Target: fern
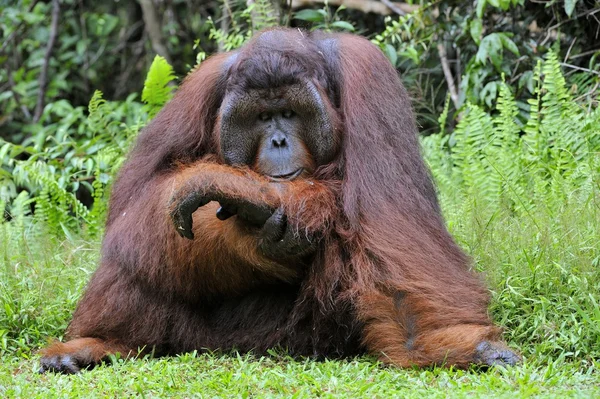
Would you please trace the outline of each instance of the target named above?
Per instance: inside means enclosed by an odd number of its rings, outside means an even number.
[[[495,113],[491,114],[474,105],[468,104],[462,119],[447,141],[443,132],[423,139],[424,153],[441,190],[443,206],[463,207],[467,204],[481,207],[482,212],[496,212],[500,207],[519,214],[529,214],[533,208],[544,208],[552,214],[558,214],[568,201],[586,201],[597,196],[600,178],[600,111],[596,109],[589,112],[578,106],[570,94],[555,54],[550,52],[545,61],[537,65],[534,71],[535,90],[533,98],[529,100],[530,109],[528,121],[523,127],[517,122],[518,108],[509,88],[505,83],[501,85]],[[446,116],[442,112],[441,123]]]
[[[438,119],[438,124],[440,128],[440,132],[439,133],[443,135],[445,134],[445,128],[447,121],[449,111],[450,103],[451,98],[449,92],[446,97],[446,98],[443,110]]]
[[[477,194],[473,197],[483,203],[487,201],[496,201],[500,190],[500,179],[493,167],[494,161],[493,154],[498,145],[498,141],[493,132],[492,118],[479,107],[469,103],[466,113],[454,132],[454,145],[451,152],[453,160],[467,193]]]
[[[245,42],[249,40],[251,36],[251,31],[243,29],[235,28],[235,27],[228,32],[226,32],[220,29],[216,28],[213,21],[209,18],[208,22],[211,26],[209,35],[209,39],[213,40],[220,44],[225,51],[230,51],[238,48],[242,46]]]
[[[275,17],[275,11],[272,4],[270,0],[256,0],[248,7],[247,11],[251,17],[252,27],[252,31],[255,32],[260,31],[260,30],[278,25],[278,21]]]
[[[494,120],[494,134],[500,143],[499,147],[495,156],[495,162],[496,172],[500,175],[502,182],[502,186],[501,191],[504,195],[504,200],[511,206],[520,207],[525,205],[526,192],[523,189],[521,163],[519,159],[515,159],[515,155],[519,153],[519,144],[520,138],[518,133],[520,129],[516,121],[517,116],[519,112],[516,102],[507,84],[503,83],[500,87],[496,110],[500,112]]]
[[[103,98],[103,93],[96,89],[88,105],[89,118],[93,118],[96,119],[96,117],[101,110],[103,105],[107,102]]]
[[[36,184],[42,188],[41,194],[34,198],[36,202],[36,212],[38,217],[46,221],[53,228],[57,229],[62,225],[66,224],[71,228],[77,227],[76,220],[80,218],[85,220],[88,214],[88,210],[76,197],[73,193],[67,191],[56,178],[55,171],[45,163],[41,162],[26,163],[24,167],[29,176],[29,182]],[[72,213],[75,218],[69,217]]]
[[[124,158],[125,153],[141,127],[145,124],[146,114],[142,110],[142,105],[133,101],[133,95],[123,102],[117,103],[104,100],[101,92],[96,91],[88,105],[89,117],[81,119],[84,112],[78,108],[74,109],[60,121],[66,123],[57,127],[49,125],[48,141],[35,146],[24,146],[3,142],[0,148],[0,161],[3,167],[0,171],[1,186],[0,197],[15,232],[19,232],[32,222],[40,222],[26,233],[30,236],[45,231],[55,234],[69,235],[84,228],[93,236],[100,232],[105,213],[107,188]],[[91,194],[94,202],[89,210],[77,197],[81,194]],[[34,208],[34,215],[29,211],[32,204]],[[72,136],[80,136],[84,139],[76,140]],[[17,195],[17,188],[22,190]]]
[[[530,161],[538,164],[543,163],[543,152],[547,145],[547,141],[541,139],[540,135],[541,115],[540,108],[542,104],[541,97],[541,71],[542,65],[540,60],[537,64],[534,70],[533,77],[535,84],[534,92],[535,98],[527,100],[531,110],[530,111],[529,117],[524,129],[525,134],[522,141],[525,146],[524,153],[525,157]]]
[[[460,186],[460,182],[454,181],[457,177],[454,172],[453,161],[447,149],[450,135],[435,134],[423,138],[421,141],[423,155],[431,171],[434,178],[437,182],[439,187],[445,188],[444,196],[439,198],[443,208],[446,208],[449,203],[454,203],[459,190],[456,189]]]
[[[147,105],[147,109],[150,118],[154,117],[158,111],[172,98],[174,87],[169,85],[175,78],[172,66],[162,57],[158,55],[156,55],[151,65],[145,81],[142,93],[142,99]]]
[[[23,232],[25,229],[26,222],[25,224],[26,219],[30,217],[32,200],[26,191],[21,191],[17,196],[12,202],[9,211],[5,206],[4,212],[6,212],[11,219],[11,223],[14,229],[19,232]]]
[[[547,130],[549,138],[553,143],[550,153],[554,162],[553,171],[560,174],[568,174],[572,169],[572,163],[580,161],[583,155],[582,151],[585,141],[581,133],[584,114],[574,102],[567,89],[565,80],[561,73],[558,58],[554,52],[550,52],[544,66],[543,71],[545,78],[542,88],[545,92],[542,98],[545,106],[542,110],[543,118],[543,128]]]

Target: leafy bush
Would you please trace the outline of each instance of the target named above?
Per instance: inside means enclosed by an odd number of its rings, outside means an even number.
[[[97,91],[90,101],[87,118],[81,107],[73,108],[66,103],[52,103],[46,112],[55,112],[64,117],[57,123],[41,127],[30,140],[21,145],[0,141],[0,160],[4,166],[0,176],[2,187],[0,194],[0,205],[8,217],[22,222],[24,217],[29,217],[33,207],[35,220],[42,221],[53,232],[61,231],[67,234],[84,226],[93,237],[102,229],[107,200],[107,190],[126,153],[141,127],[170,99],[173,88],[169,85],[174,78],[172,67],[161,57],[157,56],[150,68],[142,96],[145,106],[135,101],[135,94],[122,103],[104,101],[101,92]]]
[[[581,104],[598,104],[600,77],[598,59],[600,54],[595,36],[600,25],[595,17],[600,3],[596,1],[572,1],[526,2],[522,0],[480,0],[472,2],[447,0],[434,2],[424,1],[410,13],[396,18],[388,17],[384,31],[374,35],[374,40],[400,71],[416,102],[416,109],[427,134],[437,131],[437,116],[443,109],[446,93],[452,94],[450,122],[470,104],[478,105],[487,111],[492,110],[504,81],[509,83],[519,111],[519,120],[526,121],[530,109],[526,100],[534,91],[533,71],[537,63],[551,50],[561,59],[561,64],[567,68],[567,86]]]
[[[530,111],[527,121],[523,124],[517,119],[518,107],[510,88],[505,82],[501,85],[495,113],[488,113],[478,105],[468,104],[461,120],[450,136],[442,133],[426,137],[422,140],[425,152],[442,193],[444,204],[450,206],[463,203],[466,198],[476,198],[478,208],[491,212],[501,209],[507,209],[519,216],[524,216],[532,209],[543,205],[551,212],[560,212],[560,207],[571,202],[585,201],[597,194],[600,165],[600,113],[597,108],[592,113],[574,102],[561,72],[556,53],[550,52],[545,63],[539,62],[534,72],[534,97],[528,100]]]

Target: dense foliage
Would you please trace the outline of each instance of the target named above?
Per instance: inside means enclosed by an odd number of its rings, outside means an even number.
[[[552,47],[566,69],[566,78],[576,100],[588,104],[598,100],[598,30],[600,26],[600,0],[479,0],[468,2],[454,0],[432,1],[408,1],[393,10],[375,0],[348,3],[359,8],[352,9],[338,6],[341,1],[331,1],[329,8],[317,1],[303,1],[304,8],[287,9],[280,0],[216,0],[197,2],[186,0],[131,0],[86,2],[78,0],[55,0],[44,2],[36,0],[0,0],[0,111],[0,137],[23,145],[36,128],[30,122],[51,123],[61,117],[42,107],[37,115],[42,71],[47,67],[42,106],[63,98],[75,107],[86,105],[95,90],[101,90],[107,99],[124,100],[129,93],[141,91],[144,77],[156,53],[166,58],[180,77],[206,54],[239,46],[252,31],[278,24],[357,32],[375,39],[401,72],[413,95],[420,121],[429,134],[437,130],[437,116],[442,111],[447,90],[454,94],[450,110],[455,114],[468,102],[492,108],[504,76],[511,86],[524,120],[528,111],[525,100],[533,91],[533,68]],[[47,42],[52,30],[53,2],[58,4],[56,39],[52,46]],[[145,17],[145,4],[154,12],[154,19]]]

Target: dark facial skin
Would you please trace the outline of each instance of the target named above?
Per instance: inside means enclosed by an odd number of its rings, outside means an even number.
[[[261,90],[257,89],[242,93],[228,93],[221,109],[220,141],[222,157],[227,164],[249,166],[259,173],[277,180],[292,180],[300,176],[308,176],[319,166],[331,160],[336,150],[330,118],[324,107],[322,99],[311,84],[298,84],[272,89]]]
[[[304,172],[311,173],[313,168],[312,160],[301,137],[302,127],[301,118],[293,111],[289,109],[276,109],[261,112],[256,123],[257,128],[262,131],[255,162],[254,169],[258,172],[276,179],[291,180],[299,176]]]

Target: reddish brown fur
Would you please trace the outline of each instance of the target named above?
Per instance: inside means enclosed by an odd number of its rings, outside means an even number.
[[[215,55],[187,77],[177,95],[144,130],[114,186],[100,266],[94,275],[68,329],[69,343],[57,343],[44,350],[44,357],[85,354],[82,364],[97,362],[108,353],[152,348],[159,354],[172,354],[202,348],[263,352],[274,346],[286,347],[292,354],[338,357],[370,352],[379,355],[383,361],[402,366],[438,364],[465,366],[473,361],[478,342],[499,340],[499,329],[493,326],[487,313],[488,293],[478,278],[469,271],[469,260],[447,232],[440,213],[431,179],[421,157],[410,101],[392,66],[377,48],[364,39],[349,35],[310,34],[292,30],[273,30],[256,37],[234,57],[229,54]],[[221,164],[217,112],[225,91],[286,86],[300,77],[308,78],[316,85],[333,120],[339,151],[335,161],[319,167],[312,175],[287,183],[274,183],[250,170]],[[201,207],[194,215],[194,241],[179,237],[168,216],[173,194],[210,187],[233,197],[284,207],[292,225],[323,236],[314,257],[293,262],[267,259],[257,251],[256,233],[234,217],[223,222],[215,218],[216,203]]]

